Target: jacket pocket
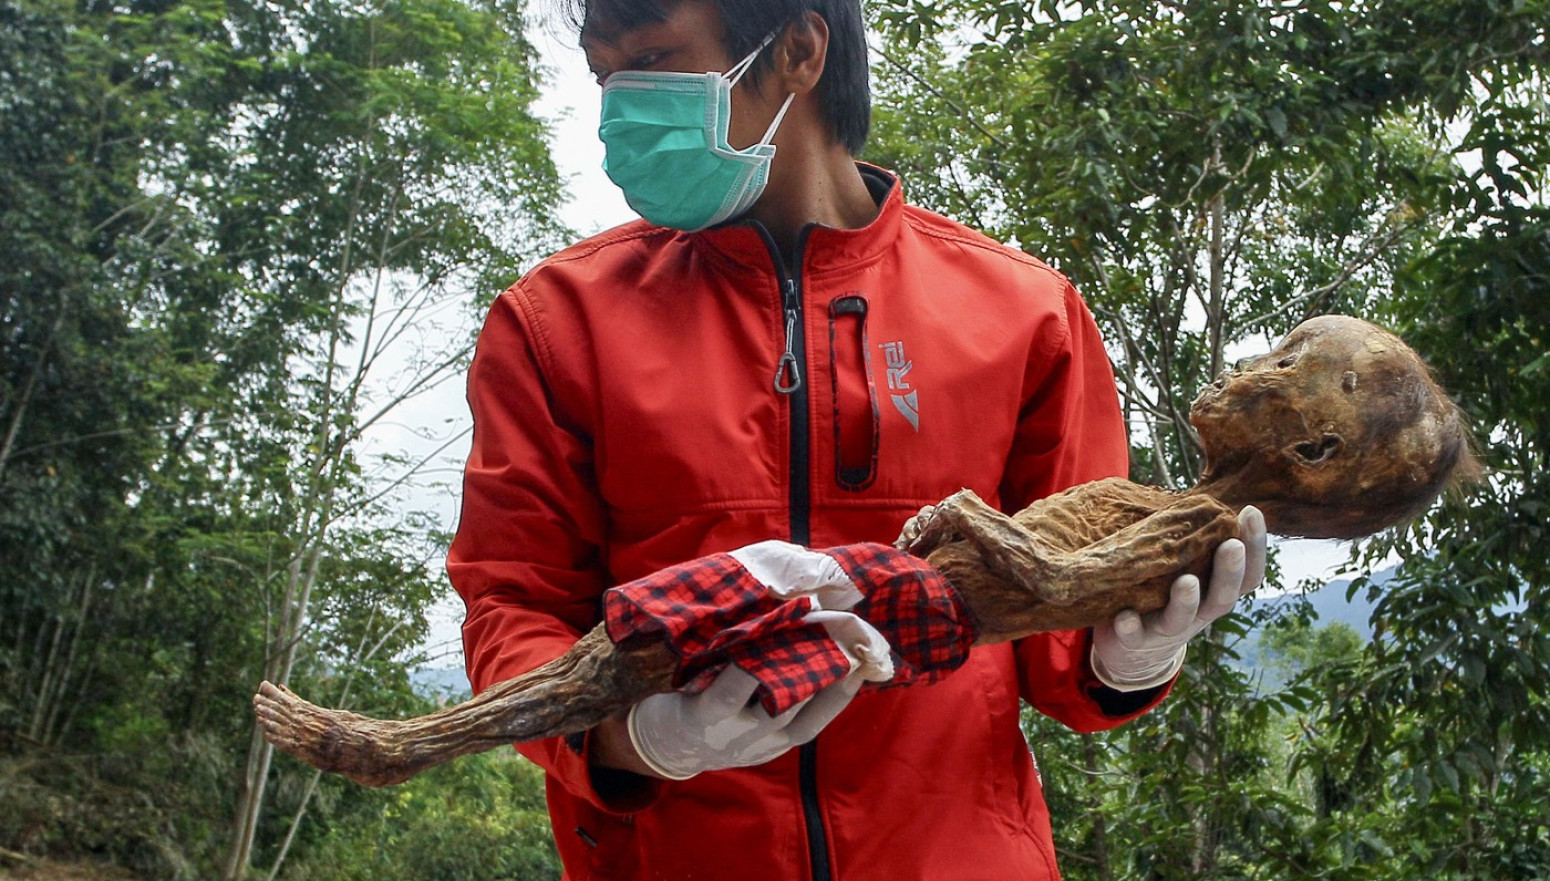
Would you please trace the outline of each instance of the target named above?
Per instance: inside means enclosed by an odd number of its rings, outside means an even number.
[[[852,294],[836,298],[829,303],[830,371],[833,384],[835,471],[836,483],[846,491],[862,491],[872,484],[877,472],[879,420],[878,402],[869,359],[866,329],[868,305],[864,297]]]
[[[582,842],[586,857],[586,881],[620,881],[641,877],[639,843],[632,815],[612,815],[589,809],[580,819],[585,820],[573,830],[574,835]],[[556,829],[557,834],[564,830]]]

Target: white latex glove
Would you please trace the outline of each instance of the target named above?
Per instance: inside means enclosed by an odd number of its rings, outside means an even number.
[[[730,664],[704,691],[697,694],[671,693],[651,696],[630,710],[626,726],[632,745],[644,763],[663,777],[682,780],[704,771],[761,764],[813,738],[846,707],[865,681],[886,681],[894,675],[888,643],[881,633],[861,618],[847,611],[864,596],[833,557],[793,544],[772,539],[730,552],[751,576],[780,598],[805,600],[811,609],[803,620],[823,625],[850,663],[850,674],[807,700],[772,718],[753,697],[758,680]]]
[[[704,691],[697,694],[673,693],[653,695],[634,707],[628,715],[628,731],[633,747],[647,766],[665,778],[683,780],[705,771],[762,764],[813,738],[848,705],[864,681],[857,671],[781,714],[772,718],[753,697],[758,681],[740,669],[729,665]]]
[[[1121,691],[1136,691],[1158,686],[1172,679],[1182,666],[1188,642],[1217,619],[1231,611],[1239,598],[1256,589],[1263,579],[1266,562],[1266,530],[1262,512],[1251,506],[1243,508],[1238,519],[1240,538],[1223,542],[1215,552],[1209,588],[1202,601],[1199,579],[1192,575],[1182,576],[1173,583],[1166,607],[1141,617],[1131,609],[1120,612],[1111,621],[1094,628],[1091,662],[1093,671],[1104,684]]]

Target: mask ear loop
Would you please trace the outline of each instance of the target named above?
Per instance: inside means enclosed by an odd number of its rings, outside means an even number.
[[[795,97],[795,93],[789,93],[783,104],[765,133],[760,142],[761,145],[768,145],[771,141],[780,124],[793,102]]]
[[[729,80],[729,85],[734,87],[752,66],[755,60],[762,51],[770,45],[781,30],[777,29],[772,32],[751,52],[724,74]]]
[[[764,39],[751,53],[726,72],[729,82],[729,88],[734,87],[749,70],[760,53],[771,44],[782,29],[778,28],[767,35]],[[761,139],[760,145],[768,145],[794,100],[796,93],[789,93],[785,101]]]

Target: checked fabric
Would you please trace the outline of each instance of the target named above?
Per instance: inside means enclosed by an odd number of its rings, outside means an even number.
[[[828,613],[812,614],[821,607],[814,595],[784,595],[759,579],[734,553],[702,557],[609,590],[604,595],[604,623],[610,639],[616,643],[641,635],[665,639],[680,658],[673,685],[688,690],[701,689],[730,662],[759,680],[757,696],[770,715],[781,713],[848,675],[852,661],[819,619]],[[814,552],[789,546],[800,553],[830,557],[860,594],[845,601],[848,611],[871,625],[887,640],[894,675],[876,688],[936,681],[963,664],[976,634],[959,594],[927,562],[891,547],[869,543],[837,547]]]

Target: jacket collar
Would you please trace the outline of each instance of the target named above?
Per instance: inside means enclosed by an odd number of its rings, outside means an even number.
[[[879,207],[878,215],[866,226],[856,229],[840,229],[814,223],[806,226],[802,271],[804,275],[845,270],[872,261],[893,244],[898,234],[903,214],[902,186],[894,174],[878,167],[858,162],[857,167]],[[762,227],[755,221],[742,220],[688,235],[693,245],[718,263],[731,264],[741,271],[769,272],[775,256]]]

